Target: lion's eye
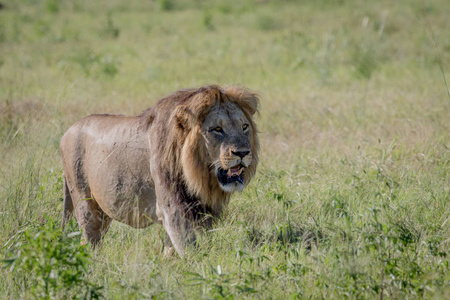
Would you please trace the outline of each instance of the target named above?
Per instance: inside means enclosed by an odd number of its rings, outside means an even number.
[[[250,125],[246,124],[243,124],[242,128],[243,128],[244,131],[247,130],[248,126]]]
[[[217,132],[219,133],[222,133],[223,131],[223,129],[219,126],[216,127],[211,130]]]

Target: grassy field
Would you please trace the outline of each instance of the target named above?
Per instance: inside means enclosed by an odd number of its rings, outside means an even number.
[[[247,0],[234,2],[189,0],[132,1],[3,0],[0,15],[0,243],[4,268],[0,272],[0,293],[2,299],[36,298],[95,298],[100,292],[106,299],[189,298],[242,299],[388,299],[450,299],[450,96],[444,79],[450,80],[450,6],[447,0],[375,1],[342,0],[294,1]],[[262,145],[261,161],[257,176],[242,194],[235,194],[222,219],[217,221],[213,231],[200,234],[198,247],[189,249],[184,258],[162,256],[164,230],[157,225],[141,231],[114,222],[100,250],[80,246],[76,222],[71,223],[69,238],[57,226],[62,210],[62,167],[59,152],[59,139],[71,124],[88,114],[104,112],[136,115],[176,89],[212,84],[243,84],[261,93],[261,115],[257,117]]]

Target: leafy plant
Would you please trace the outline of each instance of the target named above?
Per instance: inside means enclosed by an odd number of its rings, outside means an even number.
[[[159,2],[160,9],[164,11],[169,11],[174,9],[174,4],[173,0],[161,0],[157,1]]]
[[[372,76],[378,65],[377,59],[373,48],[369,47],[362,47],[358,46],[355,51],[353,56],[354,60],[354,64],[356,72],[356,76],[365,79],[370,79]]]
[[[277,29],[279,26],[275,19],[268,15],[262,15],[258,16],[256,24],[257,28],[262,31],[267,31]]]
[[[95,54],[92,50],[88,49],[80,49],[72,54],[63,59],[59,62],[60,66],[65,66],[70,63],[72,63],[80,67],[83,72],[88,76],[94,73],[99,73],[110,79],[115,77],[119,71],[119,67],[120,61],[117,57],[109,53],[101,54]]]
[[[203,24],[206,29],[210,30],[214,30],[215,28],[214,24],[213,23],[213,19],[212,14],[211,12],[206,10],[206,11],[203,12]]]
[[[191,285],[201,285],[202,287],[203,295],[211,297],[215,299],[233,299],[238,295],[255,293],[258,292],[249,285],[250,281],[246,279],[242,280],[234,273],[223,273],[220,265],[215,268],[211,265],[208,271],[204,267],[201,274],[190,272],[185,274],[190,277],[186,282]]]
[[[107,15],[107,20],[104,28],[102,32],[103,35],[106,36],[114,38],[114,39],[119,37],[120,31],[120,30],[116,25],[114,22],[111,11]]]
[[[110,55],[104,55],[104,56],[100,58],[99,63],[102,71],[107,77],[112,78],[119,72],[118,66],[118,60],[114,57]]]
[[[80,232],[72,232],[67,234],[57,225],[53,219],[46,217],[44,225],[28,224],[9,240],[4,247],[9,250],[8,257],[2,261],[5,267],[13,277],[22,278],[26,286],[30,288],[34,297],[41,299],[52,299],[67,293],[74,299],[102,299],[101,287],[88,280],[88,268],[90,264],[90,256],[88,248],[80,244],[79,240]]]
[[[59,4],[60,1],[58,0],[47,0],[46,3],[46,10],[51,13],[58,13],[60,9]]]

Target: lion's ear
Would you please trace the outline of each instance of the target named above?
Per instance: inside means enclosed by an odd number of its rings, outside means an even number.
[[[252,115],[253,115],[258,111],[259,105],[259,99],[257,95],[252,93],[243,99],[242,98],[241,105],[245,111],[246,110]]]
[[[178,128],[182,130],[189,129],[193,126],[192,125],[191,123],[193,118],[193,115],[189,108],[183,105],[181,105],[175,108],[173,120],[176,124],[174,125]]]
[[[224,89],[225,93],[230,100],[237,103],[242,109],[253,115],[258,112],[259,104],[259,99],[258,94],[240,86],[231,86]]]

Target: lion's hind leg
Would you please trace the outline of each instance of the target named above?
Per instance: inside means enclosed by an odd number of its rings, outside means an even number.
[[[69,188],[68,187],[66,177],[65,179],[65,175],[63,181],[64,186],[64,190],[63,209],[62,221],[61,225],[64,230],[65,225],[69,220],[71,216],[74,209],[72,199]]]
[[[95,200],[95,199],[91,197],[90,193],[79,193],[78,199],[80,199],[75,205],[75,213],[79,226],[83,230],[82,237],[82,244],[90,243],[94,247],[98,245],[101,242],[102,238],[107,231],[112,220],[99,206]]]

